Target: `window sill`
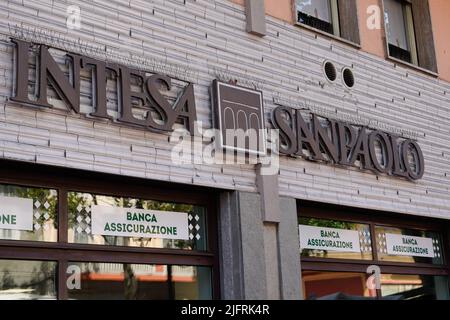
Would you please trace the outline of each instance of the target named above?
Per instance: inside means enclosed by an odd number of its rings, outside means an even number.
[[[437,78],[439,75],[438,73],[421,67],[417,65],[410,63],[394,57],[387,55],[387,60],[393,62],[402,66],[407,67],[426,74]]]
[[[314,32],[336,41],[343,43],[344,43],[358,49],[361,49],[361,45],[343,38],[316,28],[310,26],[303,23],[297,21],[295,24],[297,26]]]

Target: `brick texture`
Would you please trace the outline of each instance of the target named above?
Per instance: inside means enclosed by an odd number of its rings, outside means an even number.
[[[245,16],[243,7],[226,0],[152,0],[72,1],[81,8],[81,30],[67,30],[66,25],[66,2],[27,0],[1,0],[0,6],[0,157],[160,180],[255,192],[255,167],[251,165],[219,166],[197,164],[173,165],[170,161],[171,142],[167,136],[67,112],[65,105],[55,100],[53,109],[35,109],[8,101],[11,95],[14,77],[13,46],[7,39],[17,25],[30,31],[52,29],[53,33],[38,37],[35,42],[47,41],[57,47],[65,46],[77,51],[77,46],[70,47],[70,41],[96,48],[99,57],[109,53],[121,61],[130,54],[143,60],[148,71],[165,73],[178,79],[173,83],[178,91],[189,81],[194,83],[199,120],[210,127],[212,118],[209,89],[212,80],[218,77],[237,79],[241,85],[254,85],[263,90],[267,120],[274,107],[274,98],[279,97],[300,101],[304,99],[338,114],[348,113],[417,132],[418,140],[424,151],[426,170],[422,180],[414,182],[363,172],[356,168],[337,168],[300,159],[281,158],[279,189],[282,196],[426,216],[450,218],[450,84],[362,52],[354,48],[267,16],[267,37],[261,38],[245,33]],[[346,89],[341,80],[331,83],[325,80],[322,70],[323,60],[331,60],[339,68],[346,66],[353,67],[357,85],[351,90]],[[82,111],[89,112],[92,94],[87,78],[82,81]],[[111,86],[108,107],[112,111],[117,110],[117,102]],[[55,57],[62,57],[62,52],[54,51]]]

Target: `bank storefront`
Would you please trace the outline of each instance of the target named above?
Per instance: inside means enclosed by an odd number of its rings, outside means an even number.
[[[211,190],[193,190],[132,179],[125,179],[45,167],[33,166],[2,162],[1,179],[0,264],[1,282],[0,299],[208,299],[217,298],[217,249],[216,194]]]
[[[448,271],[446,238],[447,231],[440,221],[409,218],[392,214],[344,207],[340,207],[300,201],[298,217],[302,266],[302,283],[305,297],[310,299],[336,295],[340,293],[352,296],[385,298],[392,299],[433,299],[445,300],[449,299]]]

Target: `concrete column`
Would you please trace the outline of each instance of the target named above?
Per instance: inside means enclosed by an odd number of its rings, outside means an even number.
[[[299,245],[298,223],[297,212],[296,199],[280,197],[280,207],[281,215],[278,232],[279,259],[280,265],[281,299],[288,300],[294,300],[303,299],[301,280],[300,252]]]
[[[265,9],[265,5],[263,0],[245,0],[245,8],[247,24],[247,32],[248,32],[261,37],[266,35]]]
[[[275,300],[279,300],[281,298],[280,289],[280,282],[279,263],[280,265],[278,250],[278,225],[274,223],[264,223],[264,240],[265,258],[266,270],[267,292],[267,299]]]
[[[259,195],[255,193],[235,192],[223,192],[220,198],[219,236],[221,275],[221,287],[223,299],[250,299],[254,300],[263,299],[267,299],[266,272],[266,263],[264,245],[264,229],[261,216],[260,203],[260,199]]]
[[[219,249],[221,288],[221,298],[227,300],[240,300],[244,299],[244,273],[242,261],[243,257],[242,252],[242,243],[240,227],[240,213],[238,192],[223,192],[220,196],[220,207],[218,233],[219,233]]]
[[[244,276],[245,299],[255,300],[262,299],[267,299],[267,288],[266,265],[264,242],[264,229],[260,206],[260,196],[254,193],[239,192],[239,201],[241,224],[241,232]]]
[[[219,234],[222,299],[301,299],[301,275],[296,200],[292,198],[280,198],[280,223],[263,222],[261,203],[261,197],[258,193],[236,192],[223,192],[220,197]]]

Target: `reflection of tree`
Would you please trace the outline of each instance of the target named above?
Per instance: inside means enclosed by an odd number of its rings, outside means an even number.
[[[35,266],[32,271],[33,276],[28,284],[25,282],[23,286],[26,288],[33,287],[35,290],[36,294],[43,296],[43,295],[47,295],[53,291],[52,288],[56,287],[54,282],[55,278],[55,266],[53,262],[41,262],[39,266],[39,271]]]
[[[10,268],[14,268],[17,278],[15,279],[10,270],[6,268],[2,271],[2,275],[0,285],[0,290],[5,290],[18,288],[25,289],[33,289],[29,294],[40,296],[46,296],[48,295],[53,296],[55,293],[55,262],[44,262],[17,262],[20,264],[25,263],[25,266],[30,266],[24,271],[17,272],[16,268],[20,270],[22,266],[12,264]],[[30,296],[31,298],[36,296]]]
[[[25,198],[33,199],[33,206],[34,208],[34,203],[37,199],[41,204],[41,208],[46,203],[50,204],[49,205],[48,209],[45,209],[49,215],[48,219],[53,221],[54,226],[56,229],[58,225],[57,212],[57,205],[58,199],[54,192],[50,189],[37,188],[33,188],[11,187],[14,189],[13,194],[18,197]],[[43,214],[35,221],[41,225],[45,223],[46,220]]]
[[[299,218],[299,224],[312,226],[323,227],[342,229],[353,230],[357,229],[357,224],[348,222],[331,220],[318,219],[314,218],[308,218],[303,217]]]
[[[2,278],[0,288],[1,290],[5,290],[14,288],[16,286],[15,283],[14,279],[9,270],[5,268],[2,273]]]
[[[123,264],[124,274],[124,296],[126,300],[133,300],[137,299],[137,295],[138,283],[136,276],[135,276],[133,268],[131,264]]]
[[[78,212],[77,208],[81,205],[81,207],[85,208],[89,203],[88,199],[83,196],[83,194],[74,192],[68,192],[68,213],[69,211],[68,220],[69,228],[73,228],[73,226],[77,224],[77,219],[76,221],[77,216],[76,212]],[[78,213],[82,216],[81,217],[85,218],[89,215],[88,214],[85,210],[83,210]]]

